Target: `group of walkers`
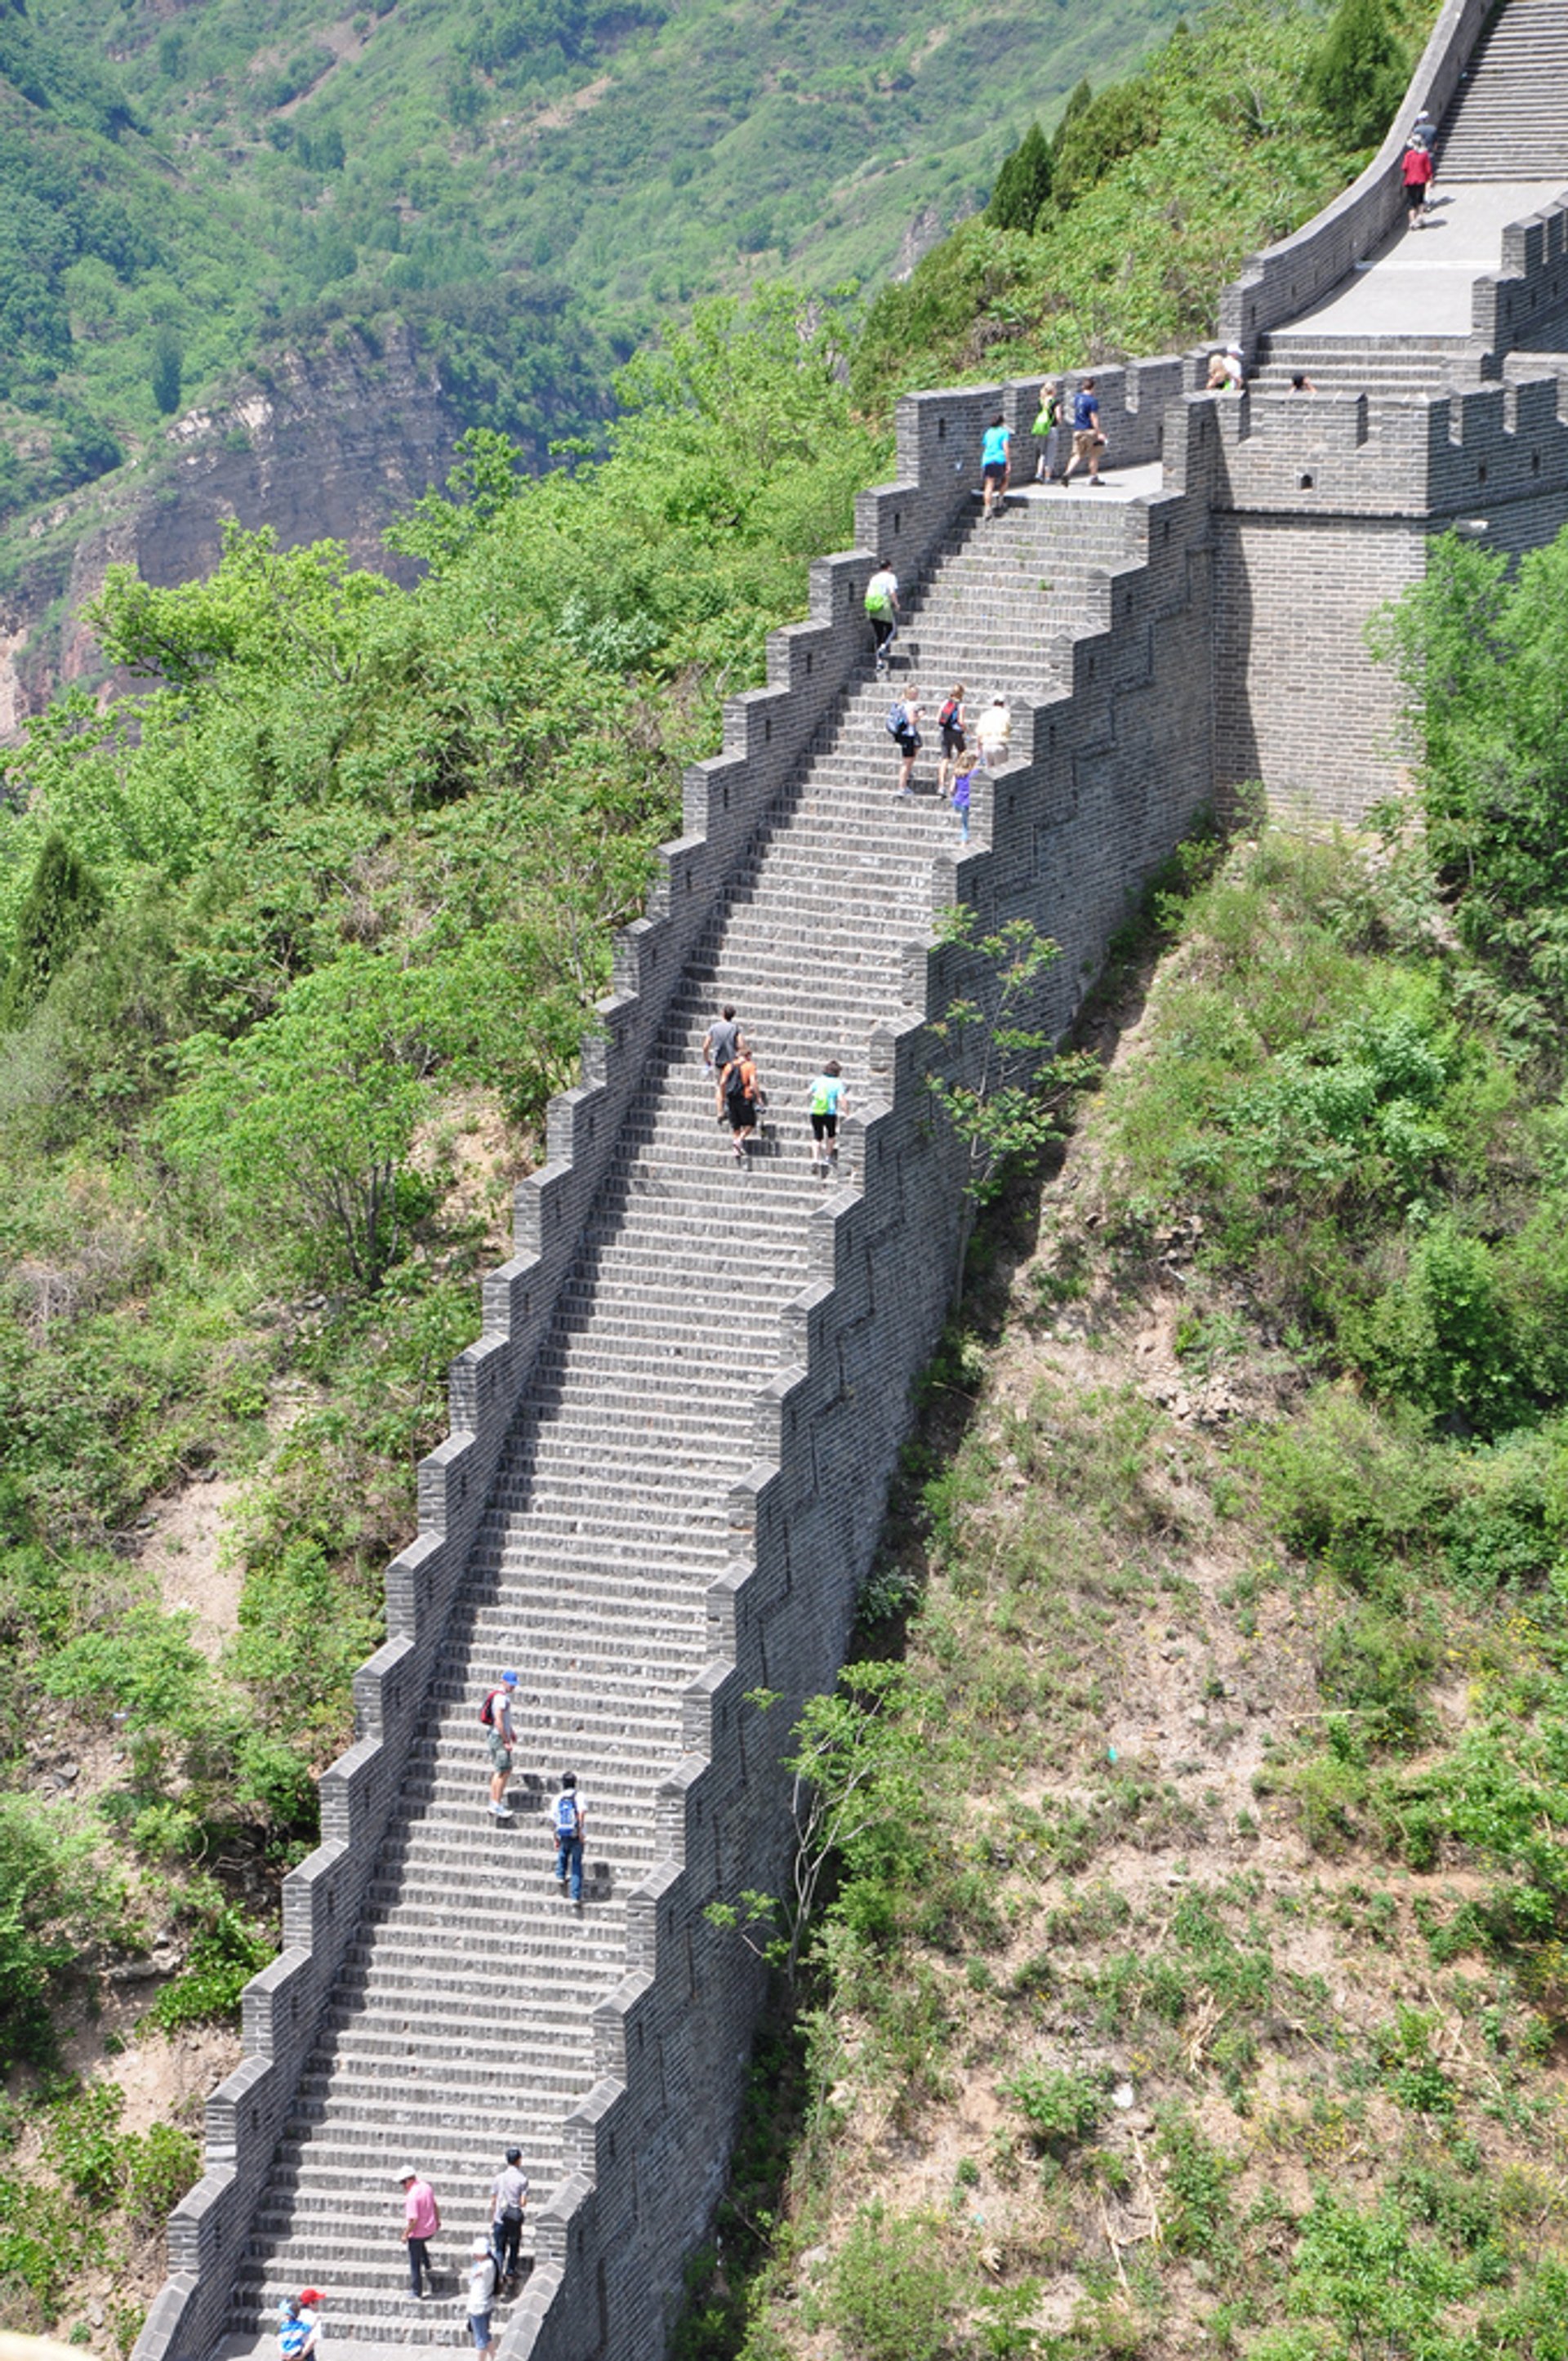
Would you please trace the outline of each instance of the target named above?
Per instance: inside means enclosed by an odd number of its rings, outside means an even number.
[[[516,2293],[522,2273],[521,2244],[530,2185],[519,2146],[508,2145],[501,2168],[489,2185],[489,2230],[474,2237],[468,2256],[465,2294],[469,2333],[479,2361],[491,2361],[498,2343],[493,2316],[495,2301]],[[431,2243],[442,2229],[440,2208],[433,2186],[408,2163],[396,2175],[404,2195],[403,2233],[412,2297],[420,2301],[435,2294],[435,2274],[431,2257]]]
[[[938,796],[950,801],[963,843],[969,840],[972,783],[977,772],[994,771],[1008,754],[1012,717],[1005,697],[999,694],[982,706],[971,731],[965,684],[955,683],[936,714],[941,749],[938,773]],[[911,679],[891,704],[884,725],[898,748],[899,767],[895,792],[899,798],[913,798],[915,762],[924,741],[921,728],[924,713],[917,685]]]
[[[716,1114],[720,1124],[730,1127],[735,1158],[743,1160],[767,1104],[755,1060],[732,1005],[725,1005],[706,1033],[703,1047],[705,1072],[715,1092]],[[826,1178],[839,1170],[839,1123],[847,1107],[847,1090],[839,1060],[828,1060],[815,1077],[806,1097],[811,1134],[811,1167]]]
[[[530,2186],[518,2145],[508,2145],[501,2168],[489,2185],[489,2231],[472,2239],[464,2289],[468,2330],[479,2361],[492,2361],[499,2340],[494,2328],[494,2303],[516,2293],[524,2269],[521,2244]],[[403,2195],[401,2241],[406,2254],[411,2297],[422,2301],[436,2294],[436,2278],[430,2247],[442,2230],[441,2210],[433,2185],[411,2163],[400,2168],[395,2177]],[[279,2306],[278,2345],[281,2361],[310,2361],[320,2353],[325,2297],[322,2290],[311,2286]]]
[[[1099,396],[1094,377],[1085,376],[1070,398],[1064,395],[1056,378],[1046,378],[1030,433],[1035,447],[1034,481],[1066,485],[1080,466],[1087,469],[1090,487],[1101,486],[1100,467],[1108,440],[1101,423]],[[1012,478],[1012,434],[1002,412],[995,415],[985,431],[981,448],[982,512],[987,519],[1002,511]]]

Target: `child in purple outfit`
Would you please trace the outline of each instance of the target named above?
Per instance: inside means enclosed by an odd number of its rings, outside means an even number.
[[[973,766],[972,763],[970,767],[954,776],[950,798],[953,809],[959,822],[960,840],[967,844],[970,834],[970,792]]]

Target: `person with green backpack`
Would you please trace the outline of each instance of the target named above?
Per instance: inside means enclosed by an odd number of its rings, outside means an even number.
[[[1036,450],[1036,481],[1051,482],[1054,475],[1053,461],[1057,455],[1057,436],[1060,423],[1060,402],[1058,383],[1054,378],[1047,378],[1042,388],[1038,411],[1031,429]]]
[[[882,556],[867,585],[863,605],[873,634],[875,669],[879,675],[886,672],[889,662],[891,642],[896,631],[900,612],[898,579],[889,561]]]

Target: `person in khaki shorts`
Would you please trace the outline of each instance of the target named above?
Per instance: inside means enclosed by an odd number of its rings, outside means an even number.
[[[1088,466],[1091,487],[1099,487],[1101,456],[1106,446],[1106,438],[1100,426],[1098,399],[1093,377],[1085,377],[1074,400],[1073,412],[1074,427],[1072,454],[1063,473],[1062,480],[1065,485],[1080,463]]]

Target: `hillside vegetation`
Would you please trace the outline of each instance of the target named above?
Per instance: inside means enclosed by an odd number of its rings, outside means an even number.
[[[1410,685],[1425,691],[1422,837],[1396,811],[1380,842],[1301,841],[1276,829],[1186,848],[1089,1019],[1111,1062],[1058,1175],[991,1230],[992,1265],[930,1374],[927,1411],[865,1607],[864,1661],[806,1724],[823,1793],[852,1793],[833,1894],[765,2072],[792,2094],[793,2148],[761,2093],[715,2258],[699,2273],[676,2347],[685,2361],[1231,2353],[1273,2361],[1559,2356],[1568,2346],[1568,2195],[1563,2175],[1568,1876],[1568,1248],[1564,1246],[1560,612],[1568,544],[1528,558],[1511,592],[1500,564],[1450,541],[1387,635]]]
[[[323,15],[318,0],[280,0],[261,25],[245,0],[215,0],[172,15],[151,0],[3,0],[0,27],[0,521],[155,447],[161,423],[232,372],[318,343],[345,319],[380,336],[394,317],[411,325],[464,422],[505,432],[541,467],[551,437],[600,434],[613,368],[652,336],[667,309],[782,268],[814,290],[886,277],[916,225],[925,244],[985,200],[999,159],[1031,113],[1054,114],[1079,76],[1124,71],[1177,14],[1175,0],[1125,0],[1085,13],[1010,0],[951,10],[812,0],[784,16],[745,0],[385,0],[356,14]]]
[[[771,285],[704,302],[614,378],[604,462],[525,479],[526,452],[481,428],[444,498],[428,498],[397,536],[429,573],[412,591],[352,567],[332,544],[283,554],[266,533],[235,533],[214,579],[166,591],[113,574],[96,620],[104,648],[145,685],[110,706],[63,697],[0,764],[0,2044],[10,2160],[0,2179],[0,2325],[71,2328],[102,2350],[126,2348],[159,2268],[158,2223],[197,2168],[201,2090],[226,2062],[239,1987],[273,1948],[279,1878],[314,1839],[316,1776],[351,1731],[351,1668],[380,1636],[382,1565],[412,1532],[415,1460],[443,1432],[445,1363],[477,1326],[476,1272],[506,1252],[508,1196],[608,975],[611,931],[640,909],[654,845],[678,827],[683,768],[718,745],[722,698],[761,679],[767,629],[802,610],[808,558],[849,539],[852,494],[891,463],[881,397],[920,343],[861,342],[854,300]],[[95,81],[90,44],[12,13],[8,36],[53,47],[34,76],[79,74],[46,127],[82,200],[128,201],[115,159],[135,152],[148,176],[132,229],[167,241],[140,284],[180,304],[179,257],[210,255],[217,286],[230,217],[194,150],[172,164]],[[1314,97],[1309,18],[1240,4],[1182,37],[1182,57],[1211,60],[1189,103],[1262,203],[1276,131],[1223,98],[1246,43],[1265,74],[1278,41],[1312,153],[1357,158]],[[1539,835],[1541,940],[1484,1023],[1524,1063],[1541,1055],[1552,939],[1552,808],[1530,738],[1517,776]],[[50,402],[85,399],[72,270],[57,253],[72,344],[55,374],[24,352],[5,361],[46,443]],[[1094,220],[1091,198],[1002,236],[1068,265]],[[1533,1415],[1557,1382],[1548,1321],[1532,1348],[1496,1380]],[[1126,346],[1144,337],[1136,270],[1106,279],[1102,334]],[[299,170],[291,143],[228,126],[236,170]],[[1502,954],[1468,935],[1452,990],[1475,996]],[[1496,1280],[1523,1336],[1532,1267],[1502,1257]],[[1516,709],[1551,755],[1551,710],[1530,673]],[[121,318],[104,353],[170,323],[154,310]],[[1510,848],[1537,839],[1462,811],[1453,823]],[[1493,678],[1462,728],[1506,727]],[[1352,1327],[1315,1309],[1325,1353],[1350,1354]],[[120,29],[150,76],[150,33],[130,11]],[[185,203],[205,208],[207,246],[184,244]],[[163,29],[214,40],[221,11]],[[1135,152],[1107,167],[1094,196],[1141,169]],[[1369,1278],[1354,1316],[1389,1327]],[[1474,740],[1480,777],[1498,777],[1498,747]],[[984,290],[963,334],[983,353]],[[23,205],[0,238],[39,228]],[[1519,918],[1497,922],[1521,961]]]

